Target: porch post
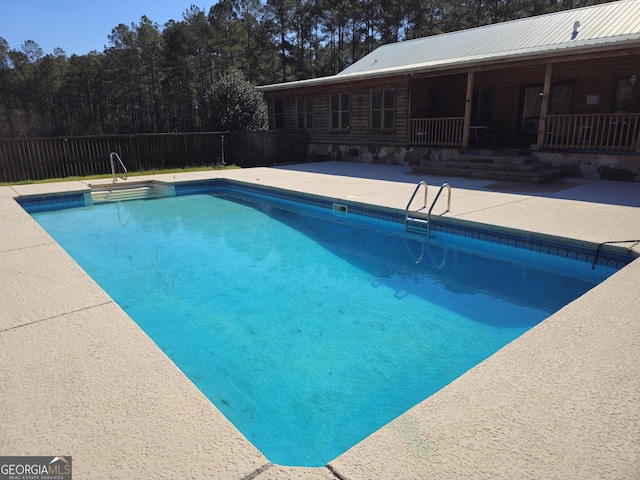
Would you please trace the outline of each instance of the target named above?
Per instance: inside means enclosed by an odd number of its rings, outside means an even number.
[[[465,102],[465,106],[463,128],[462,148],[467,148],[469,144],[470,128],[472,105],[473,92],[474,74],[473,70],[467,73],[467,82]]]
[[[547,64],[544,83],[541,110],[539,121],[539,127],[536,145],[539,150],[542,147],[544,143],[545,134],[547,121],[546,117],[547,117],[550,99],[551,87],[552,67],[553,63],[549,62]]]

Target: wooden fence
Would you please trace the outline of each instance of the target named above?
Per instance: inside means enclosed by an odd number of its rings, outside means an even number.
[[[213,165],[222,161],[229,165],[234,164],[242,167],[263,166],[284,163],[306,162],[307,142],[304,132],[269,132],[232,132],[118,135],[85,137],[28,138],[24,139],[0,139],[0,182],[13,182],[105,174],[111,174],[109,158],[110,152],[117,152],[130,172]]]

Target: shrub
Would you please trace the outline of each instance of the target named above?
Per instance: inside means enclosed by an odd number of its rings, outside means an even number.
[[[253,85],[246,80],[241,72],[235,71],[224,75],[211,86],[205,96],[208,108],[209,116],[208,126],[213,131],[253,131],[266,130],[268,126],[268,115],[267,106],[262,94],[255,89]]]

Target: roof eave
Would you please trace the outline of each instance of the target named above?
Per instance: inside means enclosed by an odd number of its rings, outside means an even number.
[[[550,55],[565,58],[590,52],[605,53],[623,48],[635,48],[640,47],[640,35],[635,35],[631,37],[602,39],[596,42],[591,42],[579,46],[562,44],[558,45],[553,45],[543,49],[538,49],[534,52],[529,51],[519,52],[500,53],[495,55],[487,55],[480,58],[458,58],[445,62],[416,64],[404,67],[399,67],[349,74],[341,74],[325,77],[255,87],[258,91],[265,92],[279,91],[300,88],[342,84],[365,80],[412,75],[420,73],[438,73],[444,71],[464,68],[471,69],[481,67],[486,67],[489,61],[491,65],[504,64],[518,61],[543,59],[551,60]]]

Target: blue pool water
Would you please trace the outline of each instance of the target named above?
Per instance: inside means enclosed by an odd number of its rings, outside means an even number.
[[[238,429],[275,464],[317,466],[325,464],[397,416],[428,397],[600,281],[613,270],[573,264],[563,273],[552,272],[540,255],[520,251],[518,261],[504,261],[506,246],[479,253],[480,243],[439,234],[429,242],[403,234],[400,227],[373,220],[350,225],[344,218],[310,209],[299,211],[268,202],[203,194],[153,200],[116,203],[33,214],[35,218],[113,298]]]

